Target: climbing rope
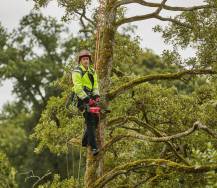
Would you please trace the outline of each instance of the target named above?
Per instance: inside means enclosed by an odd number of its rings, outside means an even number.
[[[81,162],[81,148],[80,146],[79,156],[79,160],[78,173],[78,178],[79,186],[81,184],[80,181],[80,176]]]
[[[94,61],[95,59],[95,70],[97,70],[98,66],[98,65],[100,50],[101,44],[100,46],[101,41],[102,27],[104,24],[104,12],[105,4],[105,0],[99,0],[100,5],[99,6],[99,11],[97,15],[97,21],[96,36],[96,43],[95,56]]]

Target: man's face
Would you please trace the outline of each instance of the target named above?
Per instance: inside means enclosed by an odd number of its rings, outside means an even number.
[[[90,60],[89,57],[85,56],[81,58],[80,62],[83,66],[87,68],[89,65]]]

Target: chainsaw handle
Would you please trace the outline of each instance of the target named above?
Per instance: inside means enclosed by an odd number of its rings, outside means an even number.
[[[94,106],[96,103],[97,102],[93,99],[89,99],[88,105],[90,106]]]

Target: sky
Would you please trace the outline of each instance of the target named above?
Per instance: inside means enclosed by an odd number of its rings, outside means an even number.
[[[33,0],[0,0],[0,22],[10,33],[14,28],[18,27],[20,19],[25,15],[26,15],[33,9],[34,5]],[[161,34],[152,32],[152,28],[157,24],[164,25],[168,24],[166,22],[162,22],[157,20],[152,19],[150,20],[136,22],[137,27],[136,34],[141,37],[142,41],[141,42],[141,48],[149,48],[153,50],[156,54],[161,54],[163,50],[168,49],[172,49],[172,47],[165,44],[161,36]],[[15,99],[11,92],[14,81],[8,80],[1,83],[0,88],[0,110],[4,103]],[[44,15],[48,15],[56,17],[59,21],[64,14],[64,9],[57,6],[56,2],[52,0],[48,7],[41,9],[41,10]],[[185,6],[189,6],[201,4],[204,1],[200,0],[168,0],[167,3],[168,5]],[[127,16],[131,16],[136,15],[147,13],[150,11],[141,7],[141,6],[132,5],[128,7]],[[191,48],[182,52],[182,57],[187,57],[191,56],[195,53]],[[76,33],[78,30],[74,22],[67,23],[67,24],[71,32]],[[161,13],[168,16],[172,15],[165,11]],[[159,0],[151,0],[148,2],[159,2]]]

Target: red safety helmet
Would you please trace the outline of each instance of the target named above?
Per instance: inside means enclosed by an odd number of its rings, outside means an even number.
[[[89,57],[90,61],[91,62],[92,62],[91,55],[91,53],[87,50],[81,50],[78,57],[78,62],[80,63],[81,58],[84,57]]]

